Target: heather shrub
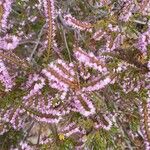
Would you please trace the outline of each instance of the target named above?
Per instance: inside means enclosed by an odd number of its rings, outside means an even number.
[[[124,150],[141,149],[150,150],[150,46],[150,0],[144,0],[81,0],[1,0],[0,3],[0,150]]]

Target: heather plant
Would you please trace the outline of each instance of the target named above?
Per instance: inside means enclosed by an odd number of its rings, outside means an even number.
[[[150,63],[150,0],[144,0],[140,1],[136,0],[68,0],[1,0],[0,3],[0,150],[104,150],[126,150],[141,149],[150,150]]]

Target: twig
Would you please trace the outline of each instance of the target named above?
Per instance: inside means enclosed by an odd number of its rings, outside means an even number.
[[[34,124],[34,121],[32,121],[32,122],[28,129],[26,130],[27,134],[24,136],[23,141],[25,141],[29,134],[29,133],[31,130]]]
[[[132,21],[139,24],[144,24],[142,25],[148,24],[146,22],[138,20],[137,21],[136,19]]]
[[[51,130],[54,137],[54,142],[57,144],[59,144],[59,137],[57,132],[57,128],[55,124],[51,124],[50,126],[50,130]]]
[[[18,44],[20,45],[29,43],[33,44],[37,44],[37,41],[25,40],[27,41],[22,41]],[[42,45],[41,41],[40,43],[39,41],[39,45]]]
[[[47,24],[44,24],[38,36],[38,38],[35,46],[29,58],[30,63],[32,59],[34,54],[37,49],[40,42],[40,40],[42,36],[43,31],[46,25]]]
[[[66,48],[68,53],[70,63],[72,60],[71,59],[71,55],[68,45],[66,37],[66,33],[64,29],[62,28],[64,27],[61,27],[63,34],[63,36]]]
[[[37,145],[39,145],[41,133],[42,129],[41,131],[42,128],[40,124],[40,128],[38,134]]]
[[[21,60],[18,60],[14,58],[16,57],[12,57],[7,54],[9,53],[4,53],[0,52],[0,58],[4,59],[5,61],[5,59],[10,61],[10,62],[15,64],[23,68],[27,69],[29,67],[28,64],[27,64]]]

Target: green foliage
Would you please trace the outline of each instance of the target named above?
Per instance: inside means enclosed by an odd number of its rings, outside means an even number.
[[[10,127],[9,131],[2,135],[0,135],[0,149],[3,150],[10,150],[11,147],[9,146],[14,146],[15,147],[20,141],[23,137],[23,132],[21,131],[16,131],[11,128]]]

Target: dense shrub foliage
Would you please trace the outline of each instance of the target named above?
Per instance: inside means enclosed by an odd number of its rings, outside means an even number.
[[[150,20],[150,0],[0,0],[0,150],[126,150],[141,149],[150,150]]]

